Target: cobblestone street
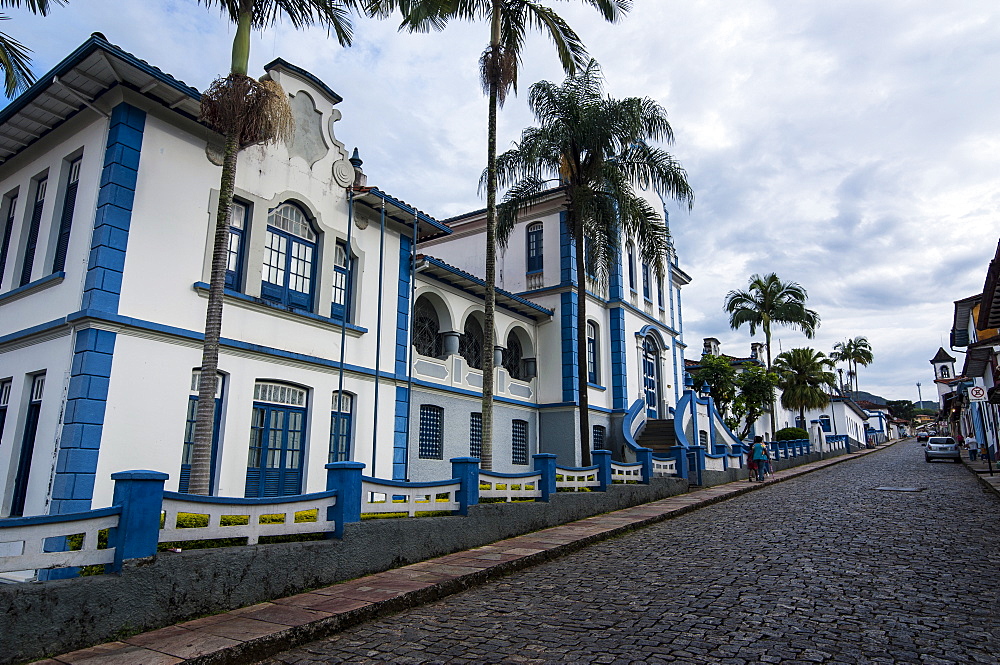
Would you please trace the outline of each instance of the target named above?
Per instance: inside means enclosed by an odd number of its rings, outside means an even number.
[[[424,663],[664,663],[1000,663],[1000,553],[997,522],[1000,500],[983,490],[970,470],[949,462],[925,463],[920,445],[910,440],[874,454],[722,502],[425,606],[361,626],[277,656],[269,664],[363,662]],[[922,488],[919,492],[883,491],[877,487]]]

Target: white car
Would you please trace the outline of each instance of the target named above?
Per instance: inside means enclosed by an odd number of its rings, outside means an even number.
[[[928,463],[935,459],[950,459],[957,463],[961,463],[961,452],[954,438],[950,437],[930,437],[925,447],[925,461]]]

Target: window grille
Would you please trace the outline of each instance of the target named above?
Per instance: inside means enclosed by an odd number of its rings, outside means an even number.
[[[254,392],[254,401],[261,402],[265,402],[300,407],[305,407],[306,403],[306,391],[303,389],[283,384],[266,382],[256,382]]]
[[[482,452],[482,414],[479,412],[474,412],[470,414],[470,457],[481,458]]]
[[[482,369],[483,365],[483,355],[484,351],[483,332],[482,328],[478,321],[472,317],[468,317],[464,327],[464,333],[460,338],[459,351],[460,355],[464,358],[470,367],[477,369]]]
[[[432,405],[421,405],[420,410],[419,441],[419,458],[424,459],[443,459],[443,408]]]
[[[593,426],[592,441],[592,450],[604,450],[606,434],[606,427],[599,425]]]
[[[521,420],[513,420],[511,425],[512,437],[512,464],[517,465],[528,465],[528,425],[527,421]]]
[[[45,380],[45,374],[34,376],[30,396],[30,400],[32,403],[41,402],[44,390]]]
[[[414,317],[413,344],[418,354],[435,358],[443,355],[443,341],[439,332],[439,319],[433,305],[424,298],[418,299],[414,308]]]
[[[512,379],[523,380],[522,362],[523,350],[520,342],[516,334],[512,332],[507,336],[507,344],[503,356],[503,365]]]
[[[316,236],[303,212],[296,206],[290,203],[285,203],[271,211],[268,217],[268,224],[274,227],[311,242],[315,242]]]

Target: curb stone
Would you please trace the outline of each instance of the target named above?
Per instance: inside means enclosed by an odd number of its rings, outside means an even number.
[[[439,599],[585,548],[589,545],[662,522],[718,502],[883,450],[897,441],[780,471],[764,482],[735,481],[529,533],[470,550],[455,553],[284,598],[194,620],[39,661],[35,665],[235,665],[262,660],[284,650],[320,639],[359,624]],[[1000,494],[1000,487],[991,487]]]

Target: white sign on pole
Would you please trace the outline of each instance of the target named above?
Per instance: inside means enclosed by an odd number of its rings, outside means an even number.
[[[968,392],[970,400],[978,402],[986,401],[987,395],[985,388],[978,386],[971,386]]]

